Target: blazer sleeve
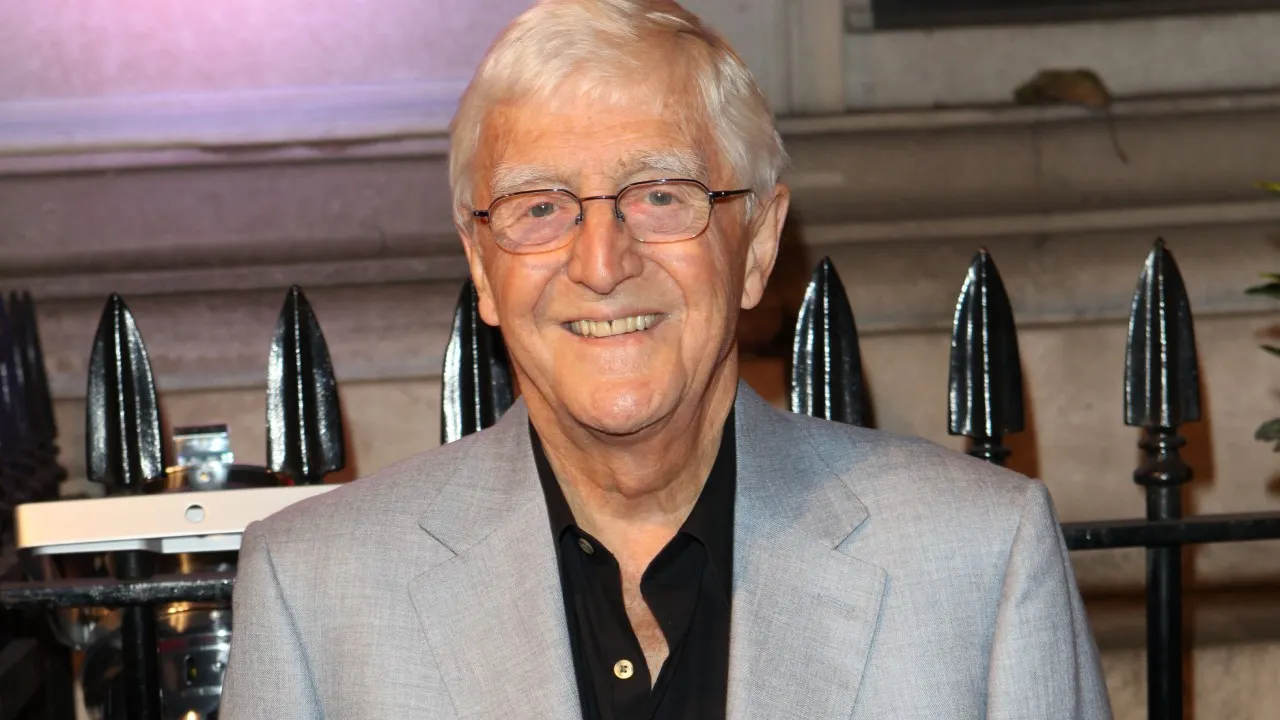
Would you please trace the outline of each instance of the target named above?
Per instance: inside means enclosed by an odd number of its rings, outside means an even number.
[[[219,716],[222,720],[320,720],[323,716],[308,663],[302,647],[299,631],[277,576],[268,543],[261,524],[253,523],[245,530],[239,555],[233,601],[233,626],[228,664],[221,701]]]
[[[1031,717],[1047,720],[1110,720],[1112,714],[1098,654],[1052,502],[1043,483],[1035,482],[1026,494],[1020,520],[1011,546],[996,619],[989,667],[987,709],[987,720],[1024,720]]]

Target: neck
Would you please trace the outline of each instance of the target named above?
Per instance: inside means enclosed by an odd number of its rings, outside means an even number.
[[[672,415],[635,434],[623,437],[604,435],[565,421],[541,397],[525,396],[529,414],[578,525],[611,548],[633,546],[641,556],[655,554],[678,531],[695,504],[717,457],[723,430],[737,391],[737,361],[732,352],[701,396],[683,401]]]

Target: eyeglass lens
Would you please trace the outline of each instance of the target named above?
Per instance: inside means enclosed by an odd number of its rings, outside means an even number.
[[[704,187],[692,182],[673,181],[661,183],[633,185],[624,190],[617,199],[617,207],[628,230],[638,241],[653,243],[676,242],[690,239],[705,230],[711,210],[711,201]],[[575,230],[583,207],[576,197],[566,191],[553,190],[509,196],[494,204],[490,211],[490,223],[496,238],[505,246],[514,250],[538,250],[568,238]]]

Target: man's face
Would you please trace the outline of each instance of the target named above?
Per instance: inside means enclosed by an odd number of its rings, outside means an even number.
[[[719,201],[713,209],[709,229],[689,241],[658,244],[637,242],[614,214],[611,200],[584,202],[584,218],[571,242],[557,251],[515,255],[500,248],[483,221],[461,230],[481,300],[481,314],[487,323],[501,326],[523,394],[534,395],[561,418],[602,435],[628,435],[681,417],[691,419],[713,384],[736,383],[735,332],[738,312],[758,302],[773,261],[788,198],[782,189],[775,197],[757,197],[762,209],[748,226],[744,196]],[[560,187],[581,196],[612,195],[629,182],[681,177],[699,180],[715,191],[739,187],[724,163],[704,151],[715,143],[657,115],[583,99],[571,104],[515,103],[498,107],[488,116],[475,159],[474,206],[486,209],[496,193]],[[612,329],[630,329],[629,317],[638,329],[602,337],[583,335],[581,321],[624,321]]]

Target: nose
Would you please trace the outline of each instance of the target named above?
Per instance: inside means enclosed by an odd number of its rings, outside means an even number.
[[[599,295],[607,295],[625,280],[639,275],[642,270],[642,260],[636,251],[635,244],[623,224],[614,214],[614,206],[612,200],[589,201],[583,204],[583,221],[572,247],[567,271],[569,279],[587,287]]]

